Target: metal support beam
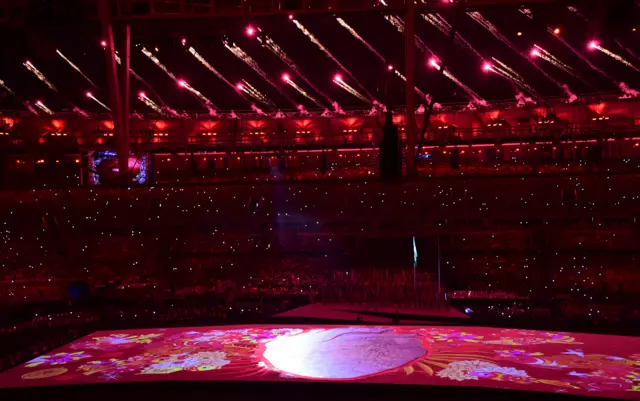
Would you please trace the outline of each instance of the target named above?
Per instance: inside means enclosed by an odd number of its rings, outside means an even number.
[[[118,79],[117,66],[115,54],[115,46],[112,26],[110,16],[109,2],[106,0],[100,0],[99,5],[102,33],[106,46],[106,54],[107,74],[114,126],[114,133],[119,143],[123,135],[122,113],[121,100]],[[127,170],[125,166],[125,171]]]
[[[118,139],[118,159],[120,172],[124,175],[128,170],[129,145],[130,123],[130,80],[131,36],[130,24],[125,25],[125,32],[123,55],[123,63],[121,71],[122,75],[122,83],[123,87],[121,91],[122,98],[121,102],[122,108],[121,112],[122,116],[122,129]]]
[[[458,32],[458,26],[464,11],[465,0],[459,0],[454,9],[454,18],[448,38],[446,52],[442,60],[438,77],[438,79],[442,79],[450,61],[450,59],[454,51],[455,43],[455,39]],[[433,109],[437,99],[432,95],[431,102],[425,111],[423,126],[419,136],[419,139],[415,155],[419,157],[425,137],[430,125],[430,118],[433,113]]]
[[[149,20],[190,20],[218,18],[236,18],[242,15],[246,17],[275,16],[285,16],[291,13],[298,15],[307,14],[326,14],[364,12],[385,12],[404,13],[412,2],[395,0],[386,7],[381,7],[379,0],[335,0],[289,1],[284,8],[281,0],[242,0],[245,12],[244,14],[238,12],[238,0],[211,0],[207,3],[202,0],[198,1],[198,7],[189,7],[186,0],[173,1],[167,0],[146,0],[147,8],[144,13],[134,8],[131,0],[109,1],[117,5],[113,19],[118,22]],[[33,12],[29,8],[39,8],[40,1],[22,1],[14,5],[15,1],[0,0],[0,23],[22,24],[29,23],[41,24],[42,12],[38,9]],[[54,12],[49,15],[47,21],[61,24],[66,27],[76,24],[84,24],[88,20],[96,20],[102,17],[91,12],[86,12],[78,17],[76,7],[71,19],[64,15],[69,8],[69,0],[47,0]],[[567,1],[555,0],[467,0],[467,6],[473,8],[496,6],[519,6],[531,4],[563,3]],[[422,0],[413,6],[423,12],[444,10],[450,7],[450,2],[441,0]],[[82,0],[88,5],[94,1],[99,3],[104,0]],[[156,5],[170,5],[156,10]],[[38,18],[32,18],[33,15],[38,15]],[[85,9],[92,10],[92,6]],[[173,7],[177,3],[178,8]]]
[[[406,142],[407,144],[406,161],[407,175],[412,175],[416,173],[415,156],[415,151],[417,139],[416,137],[415,100],[414,90],[415,84],[415,47],[414,41],[415,25],[415,3],[411,0],[407,2],[407,10],[405,24],[405,70],[406,84],[405,88],[406,102],[406,109],[405,130],[407,138]]]

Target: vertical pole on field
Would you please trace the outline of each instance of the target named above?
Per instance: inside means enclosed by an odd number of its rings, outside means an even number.
[[[437,296],[437,300],[438,306],[440,301],[441,285],[441,251],[440,240],[440,236],[438,233],[437,240],[437,253],[438,261],[437,259],[438,269],[438,283]]]
[[[417,267],[418,255],[415,236],[413,236],[412,244],[413,248],[413,279],[414,291],[414,295],[416,299],[416,306],[419,307],[419,298],[417,288]]]

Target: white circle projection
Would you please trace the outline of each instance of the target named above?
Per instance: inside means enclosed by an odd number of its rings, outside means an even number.
[[[322,330],[314,330],[297,335],[279,337],[267,343],[263,356],[274,368],[286,374],[315,379],[356,379],[404,366],[414,360],[423,356],[426,352],[416,335],[394,333],[389,329],[353,327],[354,328],[337,328]]]

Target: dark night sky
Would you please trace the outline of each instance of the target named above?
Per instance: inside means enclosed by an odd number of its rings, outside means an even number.
[[[365,107],[363,103],[332,83],[332,76],[340,70],[285,17],[273,17],[260,20],[221,20],[142,23],[134,26],[132,42],[152,49],[158,47],[157,57],[176,75],[200,91],[221,109],[248,110],[249,104],[200,64],[180,43],[182,36],[233,84],[244,78],[276,102],[279,107],[289,108],[287,101],[258,75],[224,48],[221,38],[225,35],[253,57],[277,84],[292,98],[310,108],[313,104],[282,82],[281,75],[290,71],[278,58],[244,33],[247,25],[258,26],[289,54],[309,79],[344,107]],[[558,81],[567,84],[577,94],[615,91],[615,84],[593,70],[545,30],[547,26],[560,27],[564,38],[617,81],[623,81],[640,90],[640,74],[598,51],[587,51],[586,44],[597,37],[603,47],[621,55],[639,67],[640,59],[634,57],[616,44],[617,39],[636,54],[640,54],[640,31],[632,31],[635,21],[640,29],[640,8],[631,1],[613,1],[610,7],[577,6],[586,19],[557,4],[533,7],[533,21],[523,15],[515,7],[480,10],[522,52],[528,53],[534,44],[538,44],[575,69],[589,85],[542,60],[535,62]],[[0,77],[23,100],[41,100],[53,110],[69,109],[71,102],[88,111],[101,111],[99,106],[83,95],[88,89],[108,104],[104,51],[99,44],[101,39],[98,24],[82,27],[50,27],[44,23],[19,30],[2,27]],[[331,14],[297,17],[358,79],[379,100],[384,101],[384,88],[390,78],[383,63],[337,23]],[[459,32],[486,58],[496,57],[516,70],[543,96],[562,96],[562,91],[525,60],[466,15],[461,15]],[[492,73],[486,74],[478,57],[467,49],[455,47],[447,69],[486,100],[514,99],[515,92],[507,81]],[[344,14],[343,19],[395,66],[403,70],[403,36],[378,13]],[[201,102],[176,84],[140,52],[140,47],[133,47],[132,68],[150,83],[168,105],[179,110],[205,110]],[[416,70],[418,87],[441,103],[468,102],[465,92],[426,65],[428,57],[418,52]],[[448,46],[446,36],[419,17],[416,26],[416,33],[442,59]],[[52,92],[21,64],[28,59],[59,88],[59,93]],[[98,85],[99,89],[92,89],[84,79],[56,54],[56,48],[61,51]],[[403,82],[395,77],[390,94],[392,104],[403,104]],[[21,102],[6,93],[0,97],[0,109],[22,109]],[[140,111],[149,111],[134,97],[139,90],[147,90],[132,78],[132,107]],[[295,75],[291,74],[295,82],[319,100],[325,100]],[[454,21],[450,10],[440,14],[450,22]],[[343,74],[350,86],[358,87],[353,80]]]

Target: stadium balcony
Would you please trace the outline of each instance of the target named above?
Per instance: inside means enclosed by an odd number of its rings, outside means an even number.
[[[194,115],[191,119],[171,119],[158,116],[143,116],[132,124],[130,165],[138,175],[137,182],[147,184],[177,184],[219,182],[245,182],[324,179],[370,179],[378,175],[378,151],[384,117],[379,113],[350,113],[350,115],[304,116],[289,113],[286,118],[279,119],[243,114],[237,119],[213,118]],[[631,172],[637,169],[640,152],[640,132],[638,126],[638,102],[633,100],[601,99],[600,103],[590,102],[576,104],[550,103],[550,108],[518,107],[513,104],[497,105],[485,111],[453,109],[432,115],[419,154],[418,173],[423,176],[528,174],[594,171],[594,169]],[[10,114],[3,116],[0,140],[4,170],[4,187],[23,186],[71,187],[96,183],[99,179],[101,162],[108,170],[116,156],[110,149],[115,145],[113,122],[106,116],[87,119],[61,115],[49,118]],[[393,116],[403,142],[406,137],[403,114]]]

